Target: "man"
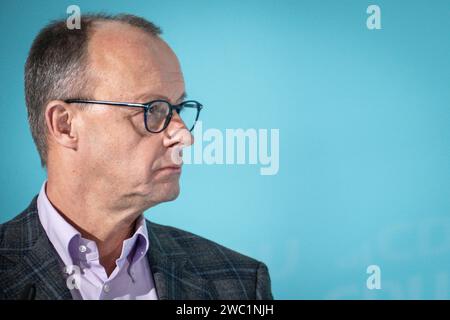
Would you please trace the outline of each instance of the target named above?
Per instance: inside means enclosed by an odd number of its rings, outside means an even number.
[[[160,29],[144,19],[130,15],[84,15],[81,21],[81,29],[68,30],[64,20],[53,22],[40,32],[33,43],[25,67],[25,92],[31,131],[43,164],[49,177],[27,209],[12,220],[0,226],[0,299],[272,299],[270,280],[266,266],[262,263],[188,232],[150,222],[143,218],[143,211],[162,202],[173,200],[179,195],[180,159],[181,148],[191,144],[193,127],[202,107],[198,101],[185,101],[184,81],[177,57],[160,37]]]

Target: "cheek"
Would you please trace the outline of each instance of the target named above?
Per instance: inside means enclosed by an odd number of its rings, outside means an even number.
[[[131,181],[146,179],[150,177],[151,170],[161,157],[163,153],[161,137],[158,135],[151,135],[141,132],[131,123],[127,123],[125,119],[120,119],[121,121],[111,120],[107,123],[100,124],[96,123],[90,124],[90,129],[85,131],[80,134],[80,152],[81,162],[87,164],[95,176],[105,178],[108,176],[115,179],[127,179]]]
[[[89,121],[80,134],[79,152],[80,152],[81,161],[86,161],[86,163],[100,170],[117,165],[123,161],[122,155],[129,153],[130,143],[129,138],[118,123],[111,120],[107,122]]]
[[[157,138],[150,137],[148,138],[143,138],[131,148],[128,149],[128,153],[133,156],[130,157],[130,161],[137,171],[143,170],[147,173],[151,173],[151,170],[163,155],[162,150],[162,143]]]
[[[114,183],[117,183],[122,186],[127,186],[132,189],[146,193],[144,189],[152,180],[152,169],[161,157],[160,154],[156,139],[151,141],[144,139],[138,141],[131,139],[127,140],[123,139],[118,143],[113,143],[110,147],[114,155],[115,159],[112,163],[108,164],[108,174],[110,177],[114,177]]]
[[[131,176],[137,175],[145,178],[153,166],[160,156],[158,140],[154,139],[143,138],[135,135],[117,134],[102,137],[103,145],[95,151],[99,159],[102,159],[103,165],[113,171],[115,175],[119,175],[122,173]]]

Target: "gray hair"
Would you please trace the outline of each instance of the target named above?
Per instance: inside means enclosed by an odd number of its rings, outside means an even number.
[[[44,114],[47,103],[53,100],[72,98],[79,95],[86,96],[87,83],[86,74],[88,61],[87,48],[89,37],[96,22],[111,21],[122,22],[141,29],[153,36],[159,36],[162,32],[159,27],[143,18],[128,14],[109,15],[103,14],[83,14],[81,20],[81,29],[69,29],[66,24],[66,19],[53,20],[41,30],[33,41],[25,66],[25,95],[28,114],[28,119],[32,136],[40,156],[42,168],[47,166],[48,147],[47,142],[47,128]]]

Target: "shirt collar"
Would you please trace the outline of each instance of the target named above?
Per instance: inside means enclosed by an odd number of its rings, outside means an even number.
[[[121,255],[117,261],[118,263],[126,258],[132,264],[138,262],[142,257],[146,255],[149,246],[148,235],[147,229],[144,216],[140,215],[136,221],[135,226],[135,232],[130,238],[126,239],[123,243]]]
[[[46,194],[46,180],[42,186],[37,200],[38,214],[41,223],[50,241],[66,266],[70,266],[77,263],[79,258],[79,253],[78,248],[81,244],[90,242],[90,240],[83,239],[79,231],[77,230],[60,215],[50,202]],[[140,215],[137,219],[135,225],[135,230],[134,234],[123,242],[122,251],[120,256],[117,260],[118,265],[123,263],[126,258],[132,264],[136,263],[146,255],[149,247],[148,232],[144,216]],[[98,252],[92,252],[92,256],[98,256]],[[96,246],[93,242],[94,251],[96,251]]]
[[[37,200],[38,214],[41,223],[49,239],[66,266],[73,265],[73,260],[69,249],[76,238],[81,238],[81,234],[59,214],[50,202],[46,195],[46,180],[42,186]]]

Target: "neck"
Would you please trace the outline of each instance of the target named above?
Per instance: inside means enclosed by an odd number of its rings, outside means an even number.
[[[123,241],[132,236],[135,228],[135,222],[142,212],[134,211],[129,208],[126,209],[121,206],[119,197],[114,198],[111,193],[107,194],[101,193],[102,188],[95,188],[96,184],[92,184],[72,179],[61,180],[56,176],[49,174],[46,189],[46,193],[49,200],[55,208],[66,220],[69,223],[80,232],[83,238],[95,241],[99,252],[99,257],[100,263],[105,269],[109,277],[115,267],[115,261],[120,257]]]

